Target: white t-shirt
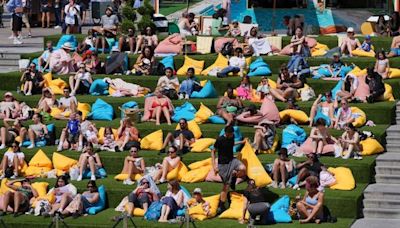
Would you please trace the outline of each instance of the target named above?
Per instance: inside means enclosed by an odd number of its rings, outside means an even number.
[[[16,155],[19,160],[23,160],[25,157],[24,153],[22,152],[14,152],[8,151],[6,152],[5,152],[4,156],[6,156],[8,160],[8,165],[9,167],[13,166],[13,161]]]
[[[165,89],[176,89],[176,86],[179,86],[179,82],[177,77],[175,76],[171,76],[173,77],[169,78],[166,76],[161,76],[158,81],[157,86],[162,88]]]
[[[92,77],[91,76],[90,72],[86,72],[82,73],[80,72],[76,74],[75,79],[78,80],[83,80],[90,81],[88,80]]]
[[[79,19],[80,11],[80,6],[75,4],[71,7],[68,3],[68,5],[66,5],[64,9],[65,17],[65,23],[68,25],[74,25],[76,23],[75,20],[75,14]]]
[[[70,109],[71,103],[72,100],[76,105],[78,104],[77,100],[75,96],[71,96],[67,98],[65,97],[61,97],[59,100],[59,104],[65,107],[67,108],[65,109]]]
[[[244,68],[246,64],[245,57],[240,57],[234,56],[229,59],[229,65],[235,67]]]

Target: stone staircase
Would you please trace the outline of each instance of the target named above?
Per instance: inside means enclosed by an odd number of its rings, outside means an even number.
[[[7,72],[18,71],[19,69],[19,64],[18,62],[20,58],[20,54],[11,53],[5,52],[0,51],[0,73]]]
[[[376,173],[375,179],[376,183],[369,185],[364,191],[364,198],[363,202],[364,206],[363,212],[364,218],[358,220],[353,224],[352,228],[400,228],[400,101],[396,108],[396,124],[389,127],[386,132],[386,152],[376,158],[376,165],[375,169]]]

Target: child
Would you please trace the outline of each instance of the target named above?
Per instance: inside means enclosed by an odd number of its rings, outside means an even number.
[[[104,132],[103,141],[103,145],[101,146],[101,150],[105,150],[107,151],[114,152],[116,151],[115,148],[117,145],[115,142],[114,133],[113,135],[112,128],[110,127],[106,127]]]
[[[234,20],[236,21],[233,21],[229,27],[229,29],[225,36],[228,36],[237,37],[241,35],[241,31],[239,26],[238,21]]]
[[[234,56],[230,58],[229,59],[229,66],[223,69],[219,72],[217,73],[217,77],[221,78],[226,77],[227,77],[228,74],[232,72],[235,73],[235,74],[240,72],[240,76],[243,77],[243,70],[246,66],[246,61],[244,55],[243,57],[243,52],[242,48],[236,48],[234,52]]]
[[[256,90],[256,94],[262,99],[260,100],[263,100],[265,96],[270,94],[270,87],[268,81],[269,80],[265,77],[262,77],[261,81]]]
[[[248,76],[244,77],[243,76],[241,83],[237,89],[236,88],[238,96],[238,97],[243,100],[251,100],[252,92],[252,84],[251,86],[250,80]]]
[[[372,44],[370,35],[367,35],[365,38],[365,39],[360,48],[361,48],[361,50],[368,52],[370,52],[372,49]]]
[[[85,132],[83,132],[84,137],[86,138],[87,142],[93,144],[93,147],[96,148],[97,148],[98,142],[97,134],[98,132],[94,124],[90,124]]]
[[[374,71],[381,75],[383,79],[389,78],[388,77],[390,65],[389,67],[389,61],[386,56],[384,51],[381,51],[377,53],[376,57],[377,59],[375,65]]]
[[[80,129],[80,122],[77,118],[76,120],[76,114],[71,112],[69,121],[67,122],[67,126],[68,140],[71,145],[71,149],[75,149],[77,148],[76,145],[79,141]]]

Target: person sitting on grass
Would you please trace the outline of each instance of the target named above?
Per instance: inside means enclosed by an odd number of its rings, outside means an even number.
[[[286,187],[287,180],[294,176],[296,173],[296,163],[293,159],[289,159],[288,156],[288,152],[286,148],[281,148],[278,154],[279,154],[279,158],[276,158],[274,162],[272,170],[273,176],[273,181],[271,185],[273,188],[277,188],[278,186],[283,189],[287,188]]]
[[[217,73],[217,77],[221,78],[226,77],[227,77],[229,73],[235,73],[233,74],[239,73],[240,77],[243,77],[243,71],[246,67],[246,60],[244,56],[243,55],[243,49],[239,47],[237,48],[236,48],[234,52],[234,56],[230,57],[228,62],[229,64],[230,65],[224,68],[219,72]]]
[[[162,76],[158,79],[157,86],[163,95],[164,95],[171,99],[176,99],[178,98],[177,93],[177,88],[179,88],[179,81],[176,75],[173,75],[173,69],[169,67],[168,67],[166,68],[165,69],[165,76]]]
[[[111,127],[105,127],[103,138],[103,143],[100,148],[100,150],[105,151],[116,152],[116,149],[118,149],[117,144],[116,144],[113,131]]]
[[[239,98],[239,99],[244,100],[251,100],[252,96],[252,89],[253,91],[252,85],[250,81],[250,80],[249,76],[243,76],[239,86],[236,88],[237,94]]]
[[[135,72],[134,74],[139,76],[146,75],[150,75],[151,73],[153,64],[155,64],[154,49],[150,46],[144,46],[142,49],[141,53],[137,59],[136,60],[135,64],[134,64],[132,72],[134,71]]]
[[[56,106],[57,100],[56,102],[56,97],[51,88],[47,87],[42,89],[42,95],[38,103],[37,109],[38,107],[38,112],[41,113],[39,112],[51,113],[52,108]]]
[[[63,90],[63,94],[64,96],[59,99],[58,102],[58,108],[62,110],[62,112],[53,117],[56,119],[64,120],[68,119],[68,115],[71,113],[76,112],[76,107],[77,109],[78,102],[75,96],[71,95],[70,90],[69,88],[64,88]]]
[[[292,189],[300,189],[300,187],[305,185],[305,179],[310,176],[314,176],[314,177],[318,178],[321,171],[324,166],[319,160],[317,154],[313,153],[307,155],[307,160],[296,165],[296,169],[299,171],[298,174],[295,184]]]
[[[38,62],[39,72],[43,72],[47,70],[49,68],[49,72],[50,71],[52,70],[48,67],[50,66],[51,53],[52,54],[54,50],[53,48],[52,41],[47,41],[46,44],[46,49],[38,58]]]
[[[144,47],[148,46],[149,47],[153,50],[158,46],[158,38],[151,27],[146,27],[144,31],[142,31],[142,34],[138,36],[138,38],[135,52],[133,53],[137,55],[139,50],[144,50]],[[143,54],[143,53],[144,52],[140,53]]]
[[[20,134],[22,129],[24,128],[20,120],[14,120],[13,124],[11,126],[8,122],[12,120],[8,119],[3,119],[3,127],[0,128],[0,141],[1,145],[0,146],[0,150],[5,149],[7,144],[8,145],[15,142],[14,141]]]
[[[348,124],[354,122],[354,119],[353,114],[350,107],[349,106],[347,101],[343,99],[341,101],[341,106],[338,110],[336,116],[334,127],[335,129],[342,130]]]
[[[27,69],[22,75],[20,80],[22,84],[21,89],[24,95],[29,96],[36,92],[37,91],[41,91],[44,85],[44,81],[42,76],[40,72],[36,70],[36,65],[35,63],[31,63]]]
[[[267,151],[271,149],[273,147],[274,141],[276,134],[276,128],[273,122],[266,120],[262,120],[256,125],[254,127],[255,130],[253,143],[252,145],[255,150],[256,155],[257,154],[261,151]],[[255,109],[255,105],[251,105],[253,111]],[[262,115],[261,112],[260,115]],[[252,112],[251,110],[250,113]]]
[[[84,38],[82,42],[78,44],[77,50],[77,54],[78,53],[82,54],[91,49],[94,49],[97,42],[96,43],[96,38],[93,34],[93,29],[89,29],[87,32],[87,36]]]
[[[89,208],[90,208],[96,205],[96,204],[100,199],[98,188],[95,181],[94,180],[90,180],[87,184],[87,191],[86,191],[81,194],[77,194],[73,200],[71,202],[61,213],[63,216],[67,216],[72,215],[73,218],[76,218],[82,215],[84,215],[88,213]]]
[[[384,79],[388,78],[389,76],[389,72],[390,68],[389,61],[386,56],[385,51],[379,51],[376,56],[376,60],[377,59],[375,64],[374,71],[378,73]]]
[[[105,11],[105,15],[102,16],[101,19],[102,26],[100,28],[99,26],[93,27],[93,31],[102,35],[102,37],[97,39],[96,42],[96,50],[98,50],[98,46],[101,40],[103,54],[105,53],[105,49],[107,48],[111,48],[106,40],[107,39],[116,39],[116,37],[119,21],[117,16],[113,14],[113,11],[111,7],[107,7]]]
[[[71,113],[70,116],[69,121],[68,121],[66,126],[62,131],[59,141],[59,144],[57,148],[57,151],[63,151],[61,150],[66,149],[70,148],[72,150],[74,150],[81,151],[82,149],[83,144],[81,143],[79,139],[81,131],[80,126],[80,121],[76,113]]]
[[[136,146],[132,146],[129,151],[129,155],[125,157],[124,162],[123,168],[121,172],[121,174],[128,174],[128,176],[123,182],[124,185],[132,185],[136,182],[132,181],[131,176],[138,174],[140,175],[144,175],[145,169],[146,168],[144,159],[143,157],[139,157],[139,148]]]
[[[357,87],[358,89],[359,82],[357,77],[351,74],[348,74],[344,79],[342,86],[340,91],[337,92],[337,99],[340,100],[352,101],[355,99],[355,95],[354,97]]]
[[[157,184],[161,184],[166,182],[167,180],[167,174],[174,169],[180,165],[181,159],[177,154],[177,150],[179,150],[174,146],[170,146],[168,150],[168,156],[164,158],[162,164],[155,164],[158,169],[155,175],[154,176],[154,180]]]
[[[391,49],[387,57],[389,58],[394,57],[400,56],[400,35],[396,35],[398,36],[393,37],[391,45]]]
[[[330,126],[328,127],[333,127],[334,121],[334,115],[335,107],[334,103],[332,99],[332,94],[330,91],[325,93],[325,99],[323,102],[321,93],[314,102],[311,108],[310,112],[309,123],[309,127],[312,127],[315,121],[316,121],[315,116],[316,116],[318,112],[330,120]]]
[[[26,148],[31,149],[35,147],[35,142],[44,140],[45,138],[48,134],[48,130],[46,125],[42,123],[42,117],[39,113],[35,113],[32,117],[33,124],[29,125],[29,129],[21,129],[21,138],[23,141],[27,138],[29,139],[30,143],[30,145]]]
[[[75,96],[78,92],[83,92],[83,94],[88,93],[90,87],[93,82],[93,80],[90,72],[87,71],[84,63],[80,63],[79,65],[79,69],[76,73],[75,75],[71,75],[69,78],[69,85],[71,89],[71,93],[70,94],[71,96]],[[83,90],[81,86],[85,87]]]
[[[154,92],[155,97],[154,95],[153,100],[150,107],[149,106],[150,116],[150,120],[148,121],[154,121],[156,125],[160,125],[161,123],[161,118],[165,119],[168,125],[171,125],[171,115],[173,114],[174,108],[171,101],[168,97],[164,96],[158,88]],[[149,96],[148,98],[145,99],[149,99]]]
[[[124,34],[120,36],[118,43],[119,46],[118,47],[120,52],[124,52],[127,51],[130,53],[134,53],[134,52],[136,45],[136,41],[135,32],[133,28],[129,28],[127,33],[126,35]]]
[[[310,136],[312,143],[313,153],[319,154],[323,154],[323,149],[326,145],[330,144],[337,143],[337,139],[331,135],[326,127],[326,123],[324,119],[320,118],[315,122],[315,126],[311,129]]]
[[[200,91],[202,87],[195,76],[195,71],[193,67],[189,67],[187,70],[186,76],[187,76],[185,80],[182,81],[180,86],[179,89],[178,97],[180,100],[184,99],[189,100],[190,97],[193,91]]]
[[[230,126],[233,122],[237,114],[240,113],[241,109],[243,108],[243,104],[242,100],[235,96],[233,88],[228,85],[228,87],[226,91],[226,96],[224,96],[220,97],[218,102],[217,105],[217,110],[216,114],[217,114],[226,120],[226,126]]]
[[[370,95],[366,99],[368,103],[373,103],[379,100],[380,97],[384,94],[385,90],[385,86],[381,75],[376,72],[371,68],[368,68],[368,73],[366,78],[365,79],[365,83],[368,84],[369,88]]]
[[[24,163],[25,156],[23,152],[21,152],[20,148],[17,142],[13,142],[12,145],[12,149],[11,151],[7,151],[5,152],[2,160],[0,166],[0,172],[2,172],[2,176],[1,174],[0,179],[6,178],[8,171],[12,171],[13,173],[11,177],[9,178],[14,179],[21,175],[20,174],[20,169]]]
[[[262,188],[257,187],[255,182],[252,178],[247,181],[247,187],[244,191],[244,200],[243,204],[244,204],[242,216],[239,220],[240,225],[246,223],[246,214],[248,210],[250,217],[249,226],[253,226],[256,221],[257,217],[259,217],[259,223],[266,224],[267,220],[267,216],[269,212],[270,205],[267,201]]]
[[[173,133],[168,133],[163,143],[163,149],[160,150],[160,153],[165,153],[165,149],[168,145],[170,146],[174,146],[178,149],[178,153],[181,155],[186,153],[190,151],[190,145],[195,142],[195,138],[193,132],[189,130],[187,120],[183,118],[179,120],[179,129],[174,131]]]
[[[8,206],[12,207],[14,214],[14,218],[24,214],[29,210],[30,206],[30,201],[32,197],[38,197],[37,191],[33,188],[29,179],[23,179],[21,180],[16,180],[10,181],[6,183],[7,187],[11,189],[5,192],[3,196],[3,205],[4,211],[1,211],[1,216],[6,215]],[[18,182],[22,183],[19,188],[13,184]]]
[[[6,92],[5,94],[4,92],[4,97],[2,101],[0,103],[0,119],[16,119],[20,116],[21,108],[21,103],[16,100],[11,92]]]
[[[241,36],[241,32],[238,21],[237,20],[233,20],[235,21],[232,21],[226,34],[224,35],[226,36],[237,37]]]
[[[302,200],[297,203],[296,206],[301,218],[299,221],[301,223],[308,223],[313,222],[318,224],[322,222],[323,216],[324,194],[325,193],[318,191],[319,183],[318,177],[314,176],[310,176],[305,179],[306,185],[306,192]]]
[[[88,169],[90,169],[91,174],[91,178],[89,178],[95,182],[96,178],[95,174],[96,174],[98,169],[103,167],[99,154],[94,152],[93,148],[94,147],[90,144],[85,147],[85,148],[79,158],[78,164],[79,170],[79,175],[77,179],[77,181],[81,181],[83,177],[84,172]]]
[[[345,130],[345,131],[339,139],[338,138],[339,143],[343,150],[342,158],[345,159],[351,158],[352,154],[355,156],[353,156],[355,160],[362,160],[362,156],[357,152],[361,152],[361,146],[359,142],[360,136],[359,138],[359,134],[357,130],[352,123],[350,123],[346,125]],[[341,155],[335,155],[335,157],[339,157]]]
[[[299,96],[299,92],[298,94],[297,89],[303,88],[304,84],[296,75],[290,75],[289,71],[286,65],[282,65],[280,69],[280,73],[277,80],[277,93],[286,99],[295,99]]]
[[[210,203],[204,200],[202,193],[201,188],[195,188],[192,193],[192,198],[188,200],[187,204],[189,208],[194,207],[198,205],[201,205],[204,212],[207,217],[211,212],[211,208]]]
[[[73,184],[68,182],[68,177],[67,175],[64,175],[57,177],[56,183],[52,189],[50,189],[48,194],[53,194],[55,198],[55,201],[51,204],[51,208],[50,212],[46,213],[43,214],[44,217],[54,216],[55,213],[63,211],[69,204],[76,195],[77,193],[77,189]]]
[[[349,27],[347,30],[347,36],[346,38],[342,40],[342,42],[340,46],[340,51],[342,55],[347,55],[351,57],[353,56],[352,53],[352,51],[361,46],[361,44],[360,42],[355,36],[354,28],[353,27]]]
[[[168,222],[168,219],[174,219],[176,216],[177,211],[183,207],[184,205],[184,193],[182,189],[181,189],[178,181],[176,180],[170,180],[168,184],[167,191],[164,197],[161,198],[162,206],[161,211],[161,215],[158,221],[159,222]]]
[[[118,140],[116,140],[116,144],[118,148],[119,151],[128,150],[133,145],[139,145],[139,138],[140,138],[138,129],[134,126],[134,124],[130,118],[126,117],[120,121],[120,126],[117,131],[118,136]]]

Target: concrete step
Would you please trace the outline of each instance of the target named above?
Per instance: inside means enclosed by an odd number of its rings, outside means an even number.
[[[392,143],[397,144],[395,143],[400,144],[400,132],[386,132],[386,140],[387,144]]]
[[[355,221],[355,223],[350,227],[353,228],[399,228],[400,226],[400,219],[381,219],[367,218],[363,218]]]
[[[364,204],[364,208],[374,208],[391,209],[400,209],[400,200],[394,200],[376,199],[364,199],[363,204]]]
[[[399,163],[400,165],[400,153],[396,152],[386,152],[386,153],[379,155],[376,159],[376,165],[379,166],[398,166]],[[400,149],[398,149],[399,150],[400,152]]]
[[[400,125],[392,125],[388,128],[387,128],[386,132],[388,133],[389,132],[400,132]],[[396,113],[398,112],[397,110]]]
[[[400,184],[400,175],[381,174],[376,174],[378,175],[375,175],[375,179],[377,183],[381,183],[394,184]],[[398,191],[400,196],[400,188]]]
[[[11,53],[5,52],[0,51],[0,61],[4,59],[20,59],[20,54],[15,53]]]
[[[400,193],[399,188],[400,190],[400,184],[390,184],[374,183],[376,184],[371,184],[367,186],[367,187],[364,191],[364,199],[377,199],[396,200],[400,200]]]
[[[399,153],[400,151],[400,146],[393,145],[391,146],[386,145],[386,152],[389,153]]]
[[[380,175],[384,174],[391,175],[400,175],[400,167],[398,166],[382,166],[378,165],[375,167],[376,173],[376,174],[380,174]]]
[[[364,208],[363,211],[364,217],[367,218],[371,218],[390,219],[399,219],[400,217],[400,209],[391,209],[373,208]],[[383,222],[382,227],[386,227]]]
[[[0,59],[0,66],[19,66],[19,59]]]
[[[19,67],[17,66],[0,66],[0,73],[5,73],[19,71]]]

